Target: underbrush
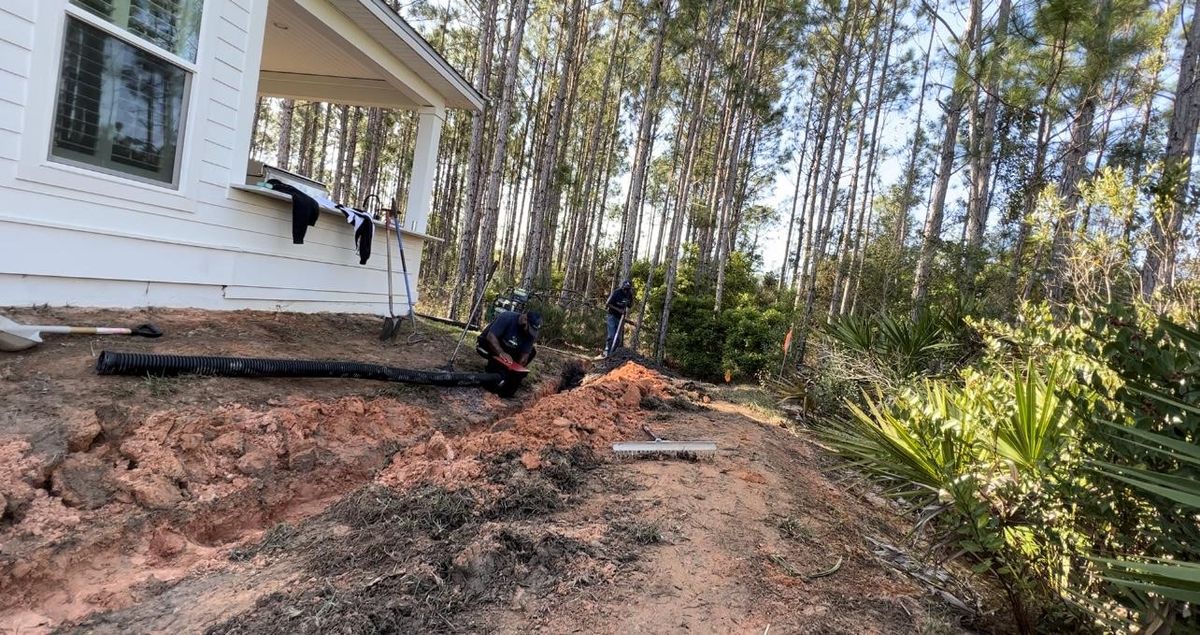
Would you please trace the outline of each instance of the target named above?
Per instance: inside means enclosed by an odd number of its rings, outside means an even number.
[[[799,400],[818,415],[810,419],[816,437],[857,469],[867,472],[914,514],[917,530],[927,532],[946,558],[964,557],[977,573],[995,579],[1011,606],[1014,626],[1019,632],[1110,631],[1168,632],[1189,622],[1200,598],[1200,538],[1195,520],[1200,504],[1200,412],[1200,332],[1129,308],[1114,307],[1094,314],[1055,318],[1047,307],[1026,307],[1014,324],[967,319],[969,338],[932,318],[863,320],[846,318],[830,327],[823,367],[828,377],[804,376],[774,386],[781,399]],[[830,398],[830,384],[855,389],[839,408]],[[961,353],[964,346],[976,347],[969,356]]]

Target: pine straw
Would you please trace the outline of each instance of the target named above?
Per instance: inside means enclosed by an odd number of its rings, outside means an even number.
[[[315,578],[316,583],[264,596],[252,609],[208,630],[212,634],[263,633],[461,632],[487,630],[477,622],[478,609],[509,600],[518,585],[529,590],[547,592],[592,560],[629,560],[632,544],[590,546],[556,531],[544,519],[573,502],[573,496],[599,462],[588,447],[546,451],[541,458],[545,469],[530,473],[521,467],[518,456],[507,456],[488,470],[492,477],[503,480],[501,493],[488,499],[483,491],[428,486],[403,493],[377,484],[363,487],[296,528],[271,530],[259,544],[243,549],[242,559],[297,557]]]

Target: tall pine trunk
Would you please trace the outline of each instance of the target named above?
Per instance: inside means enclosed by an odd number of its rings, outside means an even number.
[[[1167,181],[1171,199],[1164,219],[1154,218],[1151,229],[1151,241],[1141,273],[1141,291],[1144,298],[1151,298],[1160,283],[1169,291],[1175,284],[1175,266],[1178,250],[1178,239],[1185,213],[1188,209],[1188,191],[1198,126],[1200,122],[1200,34],[1200,3],[1194,3],[1191,22],[1187,32],[1185,48],[1182,56],[1165,156],[1164,177]]]
[[[1008,25],[1011,8],[1011,0],[1000,0],[991,51],[984,59],[985,94],[979,137],[971,155],[970,186],[966,226],[966,247],[964,267],[966,284],[973,286],[975,274],[983,264],[981,250],[989,213],[990,183],[994,149],[994,134],[999,102],[999,83],[1000,69],[1005,55]]]
[[[734,186],[738,181],[742,138],[748,116],[749,95],[743,93],[749,88],[742,88],[738,97],[738,112],[736,118],[737,124],[734,129],[734,141],[730,155],[729,178],[723,202],[718,233],[717,254],[717,276],[715,294],[714,311],[720,312],[724,297],[727,265],[732,252],[737,231],[737,221],[732,218],[741,207],[741,202],[734,199]],[[750,47],[741,70],[749,86],[755,83],[757,72],[760,39],[763,29],[767,2],[760,0],[758,11],[751,29],[752,36]]]
[[[662,57],[670,8],[670,0],[657,0],[660,6],[658,23],[644,97],[635,156],[624,214],[624,227],[622,239],[619,278],[623,280],[629,278],[634,258],[635,236],[638,212],[640,208],[645,186],[645,175],[651,149],[650,144],[651,129],[657,113],[656,99],[662,66]]]
[[[714,14],[710,12],[703,51],[697,91],[693,93],[699,96],[699,106],[690,112],[684,137],[683,163],[679,171],[676,186],[677,192],[675,212],[672,216],[670,234],[667,248],[668,258],[664,281],[665,291],[653,356],[660,364],[663,360],[682,247],[681,239],[684,220],[690,213],[691,179],[697,156],[699,134],[708,98],[718,22]],[[711,10],[718,14],[724,7],[724,2],[720,2]],[[677,130],[684,120],[676,119]]]
[[[277,151],[276,165],[281,169],[288,170],[290,165],[291,145],[291,141],[295,104],[292,99],[287,99],[282,102],[281,109],[280,133]]]
[[[621,36],[624,14],[619,4],[616,9],[618,14],[601,88],[601,93],[597,108],[597,113],[592,125],[588,145],[594,149],[601,146],[613,74],[616,67],[616,59]],[[571,257],[567,259],[564,281],[564,300],[566,289],[577,287],[580,268],[583,260],[582,246],[586,244],[591,228],[590,215],[584,213],[581,225],[585,228],[581,236],[574,238],[579,244],[572,244]],[[581,210],[588,211],[597,184],[606,187],[606,183],[600,183],[600,177],[605,175],[598,174],[593,165],[587,165],[588,172],[581,202]]]
[[[475,268],[475,278],[470,297],[472,306],[482,298],[494,255],[500,204],[501,188],[506,160],[508,155],[509,126],[515,99],[516,80],[527,14],[528,0],[516,0],[511,16],[510,36],[504,64],[504,76],[496,115],[495,138],[489,168],[480,239]]]
[[[575,47],[579,31],[577,24],[582,8],[582,0],[573,0],[568,14],[564,16],[562,28],[568,35],[562,58],[562,65],[551,107],[551,112],[542,139],[543,143],[536,176],[533,203],[531,207],[525,257],[521,278],[521,286],[529,288],[546,273],[541,270],[544,247],[552,196],[553,181],[556,177],[557,153],[566,94],[569,87],[568,74],[574,58]]]
[[[466,182],[466,204],[462,212],[463,221],[460,227],[457,254],[457,267],[455,282],[452,286],[448,314],[451,320],[457,319],[460,304],[475,254],[476,242],[479,238],[479,202],[481,194],[481,174],[484,168],[484,145],[483,140],[486,123],[486,105],[484,110],[472,113],[470,141]],[[496,19],[498,0],[483,0],[480,10],[481,18],[474,86],[480,92],[486,95],[491,66],[491,58],[496,27]]]
[[[971,0],[971,8],[957,56],[955,79],[945,109],[945,119],[936,181],[925,223],[923,240],[916,270],[912,296],[914,315],[924,307],[928,292],[934,257],[940,245],[946,198],[953,170],[961,117],[966,98],[971,89],[971,79],[969,75],[970,61],[976,46],[976,34],[980,11],[979,4],[981,0]]]

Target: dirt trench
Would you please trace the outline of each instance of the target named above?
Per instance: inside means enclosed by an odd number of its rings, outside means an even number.
[[[371,479],[388,460],[391,449],[427,431],[428,417],[422,412],[393,399],[344,398],[333,401],[294,402],[259,410],[234,405],[211,410],[191,408],[105,415],[105,426],[83,413],[68,424],[98,430],[92,441],[64,454],[40,455],[26,441],[7,442],[0,451],[13,458],[1,481],[10,516],[0,569],[0,611],[22,610],[36,622],[49,625],[76,619],[96,610],[121,608],[132,601],[139,586],[173,581],[193,571],[219,564],[225,549],[278,522],[317,512],[330,500]]]
[[[696,633],[961,632],[997,621],[980,620],[980,608],[950,606],[934,591],[914,577],[878,554],[902,548],[907,523],[869,490],[830,473],[829,457],[761,408],[741,405],[741,393],[671,377],[630,358],[596,366],[579,387],[560,393],[557,372],[565,360],[548,353],[516,400],[504,400],[479,389],[437,389],[347,380],[244,380],[192,377],[169,380],[95,376],[90,369],[106,339],[56,339],[26,354],[0,358],[0,632],[131,633],[521,632]],[[82,310],[34,310],[28,322],[118,323],[156,321],[171,335],[158,342],[123,341],[120,349],[171,353],[350,359],[416,368],[439,368],[454,349],[455,333],[431,333],[419,342],[378,343],[376,320],[353,316],[303,316],[241,312],[218,316],[196,310],[137,313]],[[612,441],[641,438],[644,423],[667,439],[713,439],[720,451],[700,461],[666,457],[619,461],[607,448]]]
[[[540,469],[546,447],[601,446],[625,435],[636,423],[622,412],[654,392],[647,374],[621,370],[570,393],[557,393],[561,379],[552,378],[530,388],[516,403],[459,390],[433,408],[391,396],[269,400],[262,408],[236,404],[147,410],[114,405],[96,410],[72,409],[59,422],[66,448],[35,449],[28,439],[0,444],[0,490],[5,496],[4,544],[0,562],[0,624],[38,630],[78,621],[93,613],[122,610],[184,577],[223,570],[233,549],[258,539],[268,528],[312,517],[351,491],[373,481],[399,492],[430,485],[451,489],[474,487],[496,490],[485,474],[490,457],[514,454],[525,469]],[[436,425],[448,421],[472,420],[466,429]]]

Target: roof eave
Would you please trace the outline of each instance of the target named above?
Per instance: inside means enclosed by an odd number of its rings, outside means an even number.
[[[477,112],[484,111],[487,99],[467,81],[442,55],[396,12],[382,0],[357,0],[365,7],[369,9],[395,33],[399,38],[448,83],[458,95],[446,95],[447,105]]]

